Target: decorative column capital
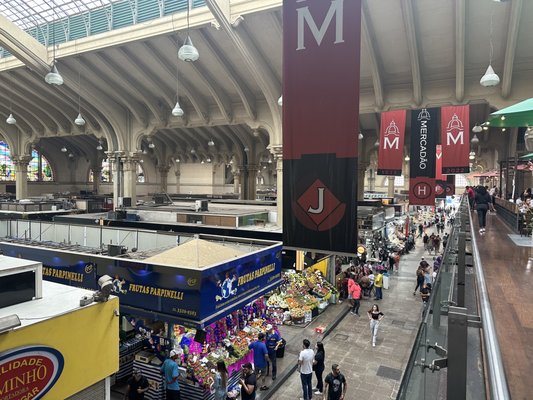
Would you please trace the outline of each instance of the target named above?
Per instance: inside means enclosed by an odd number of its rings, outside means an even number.
[[[13,155],[11,158],[14,165],[17,166],[26,166],[26,168],[32,159],[32,156],[30,155]]]

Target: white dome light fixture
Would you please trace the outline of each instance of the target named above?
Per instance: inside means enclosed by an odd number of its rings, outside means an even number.
[[[283,105],[283,96],[281,95],[278,100],[278,102],[277,102],[280,107],[284,106]]]
[[[152,142],[150,142],[148,146],[151,150],[152,149],[155,148],[155,144]]]
[[[64,145],[61,149],[61,152],[66,153],[68,151],[66,147]]]
[[[474,124],[476,125],[472,128],[472,132],[477,133],[479,133],[483,131],[482,127],[477,124]]]
[[[406,155],[404,159],[406,161],[410,161],[410,159],[409,155]]]
[[[63,84],[64,82],[62,77],[59,73],[56,66],[55,59],[54,62],[49,73],[47,73],[45,77],[45,81],[47,84],[59,86]],[[54,45],[54,54],[55,52],[55,43]]]
[[[475,133],[471,140],[471,143],[474,144],[474,145],[479,143],[480,141],[476,134]]]
[[[10,125],[15,125],[16,123],[17,122],[12,113],[10,113],[6,120],[6,123]]]
[[[96,147],[97,150],[99,151],[103,150],[102,142],[103,141],[99,140],[98,145]]]
[[[82,116],[80,112],[74,121],[75,124],[79,126],[84,126],[86,122]]]
[[[364,138],[364,136],[362,132],[359,132],[358,138],[359,140],[363,140]]]
[[[497,85],[500,83],[500,79],[498,75],[495,72],[491,65],[489,65],[485,73],[480,80],[480,84],[485,87],[492,87]]]
[[[190,37],[190,25],[189,18],[191,5],[189,0],[187,0],[187,36],[184,43],[180,48],[178,52],[178,56],[180,60],[188,62],[193,62],[199,59],[199,53],[196,47],[194,46]]]
[[[213,140],[211,139],[210,139],[207,144],[209,144],[207,145],[211,147],[215,146],[215,144]]]
[[[181,117],[184,115],[184,111],[181,107],[179,103],[179,101],[177,101],[172,111],[172,115],[176,117]]]

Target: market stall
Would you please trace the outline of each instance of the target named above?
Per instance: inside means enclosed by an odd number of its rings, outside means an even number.
[[[312,319],[327,308],[330,299],[332,295],[337,294],[337,289],[325,278],[323,272],[314,268],[308,268],[300,273],[295,271],[288,271],[283,274],[283,284],[268,297],[267,304],[269,307],[269,315],[283,316],[283,323],[288,324],[304,325],[312,321]]]

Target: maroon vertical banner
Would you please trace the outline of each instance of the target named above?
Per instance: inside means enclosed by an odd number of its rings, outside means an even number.
[[[469,127],[469,104],[462,106],[441,107],[441,134],[442,156],[442,174],[460,174],[469,172],[469,154],[470,150]]]
[[[357,161],[360,59],[361,0],[332,0],[283,0],[283,239],[285,247],[354,255],[357,242],[356,220],[357,184]]]
[[[436,160],[435,179],[438,180],[443,180],[446,178],[445,177],[442,173],[442,146],[440,145],[436,145]]]
[[[401,176],[402,172],[404,139],[406,118],[406,110],[398,110],[394,111],[384,112],[381,115],[380,140],[380,144],[378,154],[378,175]]]

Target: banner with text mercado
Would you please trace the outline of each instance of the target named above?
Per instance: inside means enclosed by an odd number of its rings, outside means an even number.
[[[401,176],[402,172],[402,167],[404,160],[403,152],[406,116],[406,110],[395,110],[381,113],[380,144],[378,154],[378,175],[397,176]]]
[[[283,241],[286,248],[353,254],[357,243],[356,220],[358,121],[359,97],[361,0],[341,1],[308,0],[304,1],[284,0],[283,6]]]
[[[454,106],[442,107],[441,112],[441,135],[442,157],[442,172],[444,175],[451,174],[460,174],[469,172],[469,154],[470,150],[469,127],[469,104],[462,106]]]

